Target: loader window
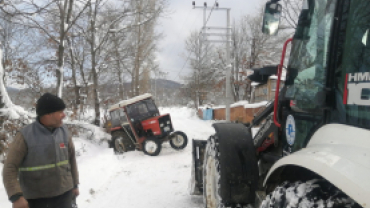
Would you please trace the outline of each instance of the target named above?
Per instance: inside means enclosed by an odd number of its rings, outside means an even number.
[[[370,40],[369,36],[370,26],[370,1],[358,0],[351,0],[349,6],[345,7],[343,16],[347,16],[346,30],[339,41],[339,45],[344,45],[341,47],[337,47],[342,51],[340,57],[337,61],[338,68],[336,70],[335,78],[337,83],[336,90],[336,109],[332,117],[332,121],[369,129],[370,129]]]
[[[324,89],[326,80],[326,73],[330,32],[332,27],[332,23],[334,18],[335,1],[324,0],[324,2],[319,0],[308,0],[306,6],[303,10],[300,15],[296,32],[293,38],[290,60],[288,67],[288,79],[286,82],[287,87],[286,98],[295,102],[295,108],[300,111],[314,113],[321,113],[320,98],[321,93]]]

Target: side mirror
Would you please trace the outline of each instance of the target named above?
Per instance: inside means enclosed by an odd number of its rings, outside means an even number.
[[[263,19],[263,23],[262,30],[263,33],[269,35],[275,35],[277,34],[280,21],[280,17],[282,12],[282,7],[279,3],[273,2],[267,2],[265,8]]]

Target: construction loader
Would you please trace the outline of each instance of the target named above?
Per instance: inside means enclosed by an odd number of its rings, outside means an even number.
[[[265,108],[249,125],[237,123],[217,123],[213,125],[216,133],[206,140],[193,140],[193,158],[191,194],[203,196],[205,208],[235,207],[370,207],[370,30],[370,0],[304,0],[296,29],[293,37],[285,42],[280,63],[276,68],[278,77],[274,101]],[[282,7],[278,0],[266,2],[262,29],[265,34],[273,35],[277,33]],[[286,78],[284,86],[279,91],[286,49],[291,44],[290,56],[286,69]],[[260,129],[253,137],[250,131],[254,128]]]

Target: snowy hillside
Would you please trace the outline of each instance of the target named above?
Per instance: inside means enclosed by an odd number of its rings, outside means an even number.
[[[153,208],[198,208],[202,207],[202,196],[190,196],[188,190],[188,183],[190,178],[191,164],[191,141],[183,151],[177,151],[171,148],[169,144],[165,143],[159,156],[153,157],[147,156],[138,151],[129,152],[122,155],[114,155],[113,150],[108,148],[106,143],[100,143],[82,138],[74,138],[76,149],[79,155],[77,158],[80,175],[80,195],[77,200],[79,208],[114,208],[118,207]],[[166,113],[170,113],[172,118],[175,130],[179,130],[186,133],[190,142],[192,138],[200,139],[205,139],[214,132],[212,126],[212,121],[203,121],[197,118],[193,110],[186,108],[164,108],[160,110],[161,114]],[[0,186],[0,208],[11,208],[11,204],[8,200],[3,186]],[[94,135],[101,137],[105,133],[97,131]],[[1,163],[0,170],[4,167]]]

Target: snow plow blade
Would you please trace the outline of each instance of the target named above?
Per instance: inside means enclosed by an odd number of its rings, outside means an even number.
[[[191,178],[189,186],[190,191],[190,195],[202,195],[203,193],[203,168],[204,154],[207,142],[206,140],[197,140],[193,139],[192,142],[192,161]]]

